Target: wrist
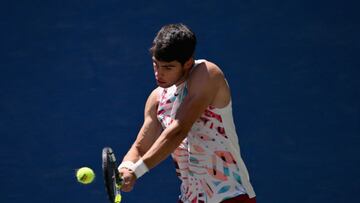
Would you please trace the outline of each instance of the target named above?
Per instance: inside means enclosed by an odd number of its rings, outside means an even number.
[[[134,163],[130,161],[124,161],[118,166],[118,170],[122,169],[123,168],[132,169],[134,167]]]
[[[147,172],[150,170],[148,168],[142,159],[139,159],[137,162],[132,165],[130,169],[134,172],[138,180],[141,176],[142,176]]]

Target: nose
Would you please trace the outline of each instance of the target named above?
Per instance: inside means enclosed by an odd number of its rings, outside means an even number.
[[[161,70],[162,69],[155,66],[154,69],[155,76],[158,78],[160,77],[160,79],[163,75],[163,71]]]

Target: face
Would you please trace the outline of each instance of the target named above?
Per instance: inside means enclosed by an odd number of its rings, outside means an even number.
[[[155,77],[158,86],[165,88],[169,87],[173,85],[178,85],[182,83],[185,79],[186,73],[187,68],[179,62],[177,61],[166,62],[157,60],[153,57],[152,59],[153,61],[153,65]]]

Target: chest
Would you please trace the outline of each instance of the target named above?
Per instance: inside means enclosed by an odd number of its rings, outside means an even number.
[[[157,111],[157,117],[160,122],[164,128],[165,128],[171,124],[174,119],[179,108],[179,107],[183,101],[187,94],[187,92],[186,83],[184,84],[179,85],[181,86],[173,86],[169,88],[163,89],[160,91],[159,98],[159,103]]]

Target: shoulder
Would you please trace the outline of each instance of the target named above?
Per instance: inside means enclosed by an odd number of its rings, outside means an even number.
[[[216,85],[217,83],[221,83],[225,78],[223,73],[219,66],[214,63],[210,61],[205,60],[201,60],[193,69],[189,77],[189,81],[190,85],[195,83],[195,80],[197,84],[199,80],[208,83],[213,83]]]
[[[206,94],[210,99],[209,104],[215,107],[220,108],[225,107],[229,102],[231,98],[230,94],[230,90],[227,83],[224,75],[221,69],[216,64],[209,61],[203,61],[199,64],[198,64],[192,72],[189,78],[189,92],[192,92],[194,94]]]
[[[162,90],[162,88],[160,87],[155,88],[153,91],[152,91],[148,97],[146,104],[146,107],[157,106],[159,102],[160,94]]]

